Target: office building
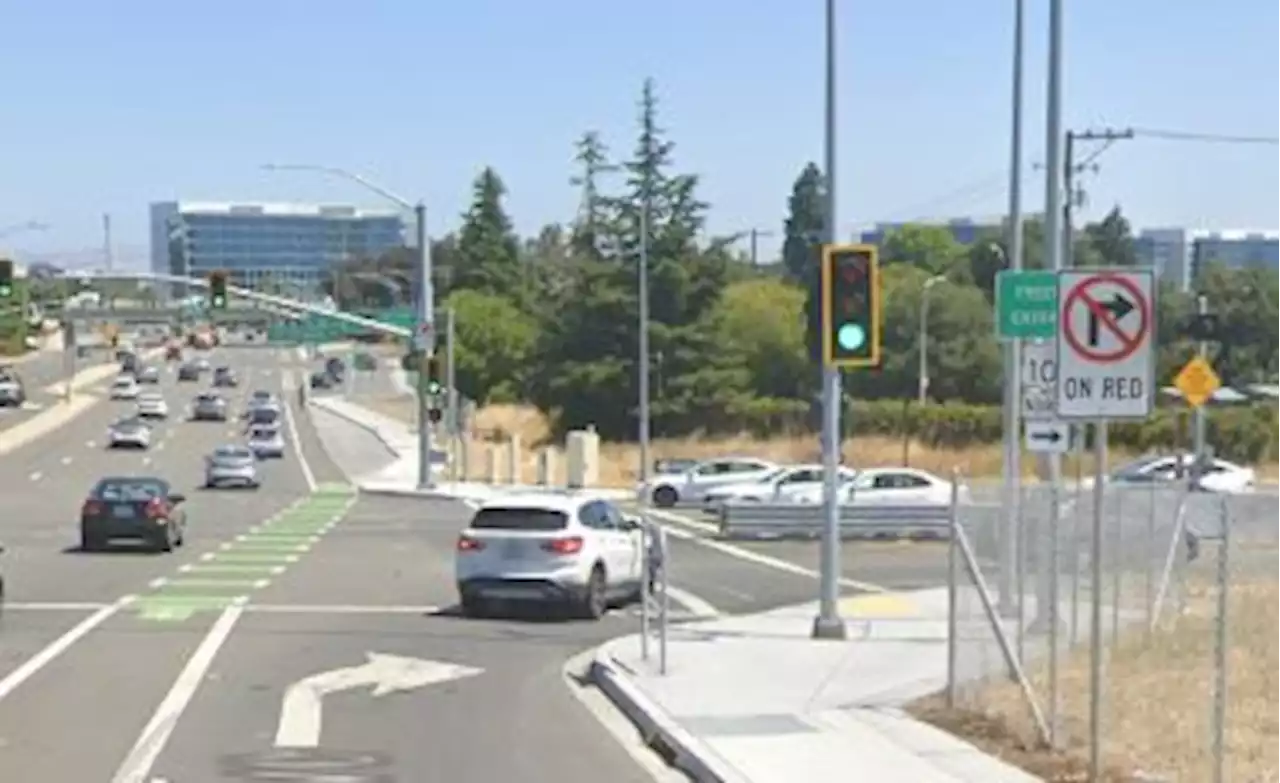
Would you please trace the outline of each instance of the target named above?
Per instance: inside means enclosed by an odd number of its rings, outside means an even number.
[[[397,211],[360,209],[352,206],[281,204],[247,204],[196,202],[159,202],[150,205],[150,252],[152,272],[200,278],[220,269],[228,272],[234,284],[254,287],[270,281],[274,285],[297,285],[313,290],[332,266],[351,259],[374,257],[405,244],[404,216]]]
[[[1280,232],[1230,230],[1226,231],[1204,231],[1179,228],[1163,228],[1142,230],[1135,239],[1135,247],[1140,264],[1153,267],[1160,279],[1172,281],[1183,291],[1193,288],[1199,265],[1214,262],[1230,268],[1280,269]]]
[[[964,245],[974,244],[980,237],[989,236],[1000,237],[1003,231],[1004,220],[998,217],[989,219],[957,218],[944,221],[918,221],[884,222],[876,223],[874,228],[860,232],[857,241],[866,244],[881,246],[886,236],[894,230],[909,225],[917,225],[946,228],[957,243]]]

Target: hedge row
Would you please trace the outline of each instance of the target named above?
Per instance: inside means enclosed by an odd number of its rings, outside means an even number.
[[[843,430],[851,435],[906,436],[931,447],[956,449],[1000,442],[1003,433],[1001,408],[955,403],[930,404],[925,406],[893,401],[855,401],[846,408]],[[1254,404],[1207,409],[1207,439],[1221,458],[1252,464],[1277,459],[1277,407],[1271,404]],[[1136,453],[1190,447],[1193,418],[1189,409],[1180,407],[1159,408],[1150,419],[1134,422],[1111,422],[1108,441],[1115,447]],[[777,400],[774,406],[759,400],[747,410],[737,411],[742,428],[760,435],[782,430],[812,430],[818,423],[812,412],[801,413],[793,400]]]

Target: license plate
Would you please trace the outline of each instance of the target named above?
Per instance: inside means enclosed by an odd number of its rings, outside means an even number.
[[[117,505],[113,507],[113,516],[117,518],[124,519],[133,518],[135,512],[133,506],[129,505]]]
[[[501,549],[503,558],[509,560],[520,559],[522,552],[522,548],[520,542],[505,542]]]

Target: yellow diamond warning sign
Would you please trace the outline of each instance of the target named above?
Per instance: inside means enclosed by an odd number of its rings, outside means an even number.
[[[1221,380],[1212,367],[1203,357],[1197,356],[1189,361],[1174,378],[1174,385],[1191,407],[1199,407],[1205,404],[1221,386]]]

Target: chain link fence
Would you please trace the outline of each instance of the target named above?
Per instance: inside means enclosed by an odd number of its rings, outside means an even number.
[[[1020,496],[1020,546],[1010,606],[998,603],[1000,524],[998,509],[962,509],[958,545],[972,548],[971,568],[957,568],[953,699],[957,706],[1000,718],[1030,746],[1041,744],[1085,754],[1096,742],[1102,767],[1157,781],[1276,781],[1277,596],[1278,499],[1268,494],[1214,495],[1159,484],[1106,487],[1099,504],[1088,482],[1054,491],[1045,485],[1026,488]],[[1091,645],[1096,627],[1101,650],[1100,691],[1094,699]],[[1094,568],[1094,530],[1101,534],[1101,558]]]

